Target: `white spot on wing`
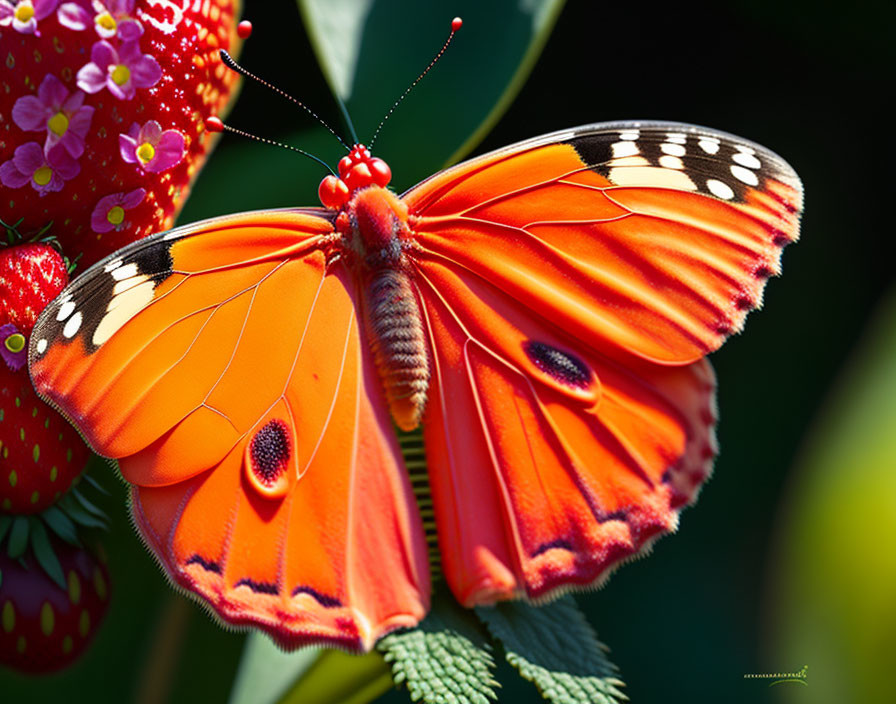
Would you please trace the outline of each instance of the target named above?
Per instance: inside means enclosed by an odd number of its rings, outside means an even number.
[[[640,135],[639,130],[628,130],[620,132],[619,137],[620,140],[631,141],[637,140]]]
[[[109,338],[152,301],[155,286],[151,280],[145,280],[115,296],[110,303],[108,311],[103,317],[94,332],[92,341],[95,346],[99,346],[106,342]]]
[[[683,145],[686,143],[687,137],[684,133],[667,133],[667,142]]]
[[[75,309],[75,305],[73,301],[67,300],[61,304],[57,312],[56,319],[59,323],[64,320],[70,316]]]
[[[108,273],[121,266],[123,261],[120,257],[111,261],[104,266],[104,271]]]
[[[757,186],[759,182],[758,178],[755,172],[738,165],[732,165],[730,168],[731,174],[740,181],[751,186]]]
[[[131,288],[149,279],[149,277],[145,275],[139,275],[141,276],[136,276],[123,280],[118,281],[115,285],[112,292],[113,296],[117,297],[117,296]],[[112,307],[110,302],[109,308]]]
[[[642,166],[627,166],[623,168],[612,168],[609,174],[609,178],[614,184],[624,186],[641,186],[660,187],[681,190],[693,191],[698,189],[695,184],[685,172],[676,170],[654,166]]]
[[[681,159],[676,156],[665,155],[659,158],[658,162],[661,167],[669,169],[684,169],[684,165]]]
[[[715,154],[719,151],[720,147],[720,143],[718,140],[711,138],[703,138],[699,140],[698,144],[703,151],[709,154]]]
[[[121,281],[136,276],[138,272],[137,264],[133,262],[117,268],[110,273],[116,281]]]
[[[37,342],[36,346],[36,350],[38,354],[43,354],[46,350],[48,345],[48,341],[43,338]]]
[[[712,194],[719,198],[726,200],[731,200],[734,196],[734,191],[725,183],[716,179],[707,179],[706,186]]]
[[[619,141],[612,145],[613,158],[616,159],[635,155],[639,154],[639,149],[636,143],[632,141]]]
[[[681,144],[673,143],[664,143],[660,146],[662,153],[673,156],[681,157],[685,155],[686,151],[685,147]]]
[[[732,157],[733,161],[742,166],[752,169],[758,169],[761,167],[761,163],[754,155],[743,152],[737,152]]]
[[[80,311],[76,311],[69,319],[66,323],[63,329],[63,336],[69,339],[75,336],[80,328],[82,320],[82,315]]]

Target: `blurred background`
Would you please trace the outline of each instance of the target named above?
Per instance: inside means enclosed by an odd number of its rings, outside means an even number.
[[[567,2],[515,98],[505,93],[506,112],[499,117],[491,109],[525,54],[512,39],[526,32],[525,2],[365,2],[364,24],[349,26],[340,13],[351,2],[332,2],[327,26],[318,16],[310,37],[294,0],[249,0],[244,16],[256,26],[240,62],[305,102],[335,127],[341,118],[311,44],[329,32],[358,34],[356,85],[343,85],[362,142],[443,41],[453,15],[466,19],[455,46],[385,126],[375,152],[391,164],[399,192],[443,166],[466,143],[476,154],[546,132],[591,122],[632,118],[676,120],[711,126],[757,141],[782,155],[802,177],[806,193],[803,240],[785,252],[783,278],[769,281],[764,309],[751,315],[745,331],[711,357],[719,376],[720,456],[697,505],[683,513],[679,534],[660,541],[650,557],[622,568],[601,591],[578,598],[621,672],[632,701],[769,702],[886,701],[884,686],[896,641],[896,302],[892,300],[892,222],[884,218],[892,193],[893,144],[882,123],[885,96],[892,93],[894,4],[766,0],[664,4]],[[107,542],[115,594],[108,619],[86,659],[73,671],[36,681],[0,673],[3,702],[46,701],[64,691],[68,701],[226,701],[244,638],[218,629],[199,607],[173,594],[128,524],[121,486],[109,479],[116,530]],[[196,185],[180,222],[246,209],[315,204],[321,168],[290,153],[226,135]],[[227,123],[263,136],[289,142],[335,163],[339,145],[306,115],[259,86],[246,85]],[[501,701],[538,701],[535,689],[503,669]],[[797,671],[808,665],[806,684],[776,684],[743,675]],[[474,146],[468,138],[490,113],[493,124]],[[406,691],[386,693],[381,701],[408,701]],[[487,68],[506,62],[505,75]]]

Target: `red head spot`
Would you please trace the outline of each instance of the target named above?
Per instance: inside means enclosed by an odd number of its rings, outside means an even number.
[[[211,116],[205,119],[204,124],[206,131],[213,133],[218,133],[223,131],[224,127],[223,123],[219,117],[215,116]]]
[[[384,160],[371,156],[370,150],[361,144],[356,144],[345,157],[338,162],[338,176],[330,175],[324,178],[319,187],[319,196],[323,205],[328,208],[338,209],[348,202],[355,191],[374,185],[385,187],[391,180],[391,170]]]
[[[238,36],[242,39],[248,39],[251,35],[253,28],[251,22],[244,20],[238,23],[237,32]]]

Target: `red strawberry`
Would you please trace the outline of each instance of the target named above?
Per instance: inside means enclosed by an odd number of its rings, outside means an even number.
[[[208,0],[188,3],[146,0],[31,0],[28,10],[0,20],[0,41],[5,65],[0,80],[0,182],[3,186],[0,219],[10,223],[23,218],[22,231],[37,230],[52,222],[52,233],[72,256],[83,251],[85,267],[130,241],[170,226],[210,148],[212,137],[204,132],[203,119],[224,109],[236,83],[236,76],[221,63],[218,49],[234,49],[240,0]]]
[[[38,513],[51,505],[70,488],[73,480],[81,474],[90,456],[90,451],[76,430],[61,415],[39,398],[35,392],[25,369],[13,372],[6,364],[0,363],[0,457],[0,512],[20,514]]]
[[[82,471],[90,455],[89,450],[73,426],[36,395],[24,366],[27,354],[27,340],[39,314],[67,283],[68,277],[65,261],[56,249],[43,241],[0,248],[0,391],[0,511],[22,514],[39,512],[52,504],[69,489],[73,481]]]
[[[106,612],[108,605],[109,573],[105,566],[86,551],[55,541],[54,547],[62,568],[67,588],[63,589],[30,559],[26,568],[19,560],[11,559],[0,550],[0,662],[22,672],[43,673],[60,669],[72,663],[86,650]]]

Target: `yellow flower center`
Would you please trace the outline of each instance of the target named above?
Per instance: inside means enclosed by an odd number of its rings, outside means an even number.
[[[47,184],[51,179],[53,174],[52,169],[48,166],[42,166],[33,173],[33,181],[38,185],[42,186]]]
[[[123,85],[129,81],[130,77],[130,69],[125,65],[119,64],[112,70],[111,75],[112,80],[119,86]]]
[[[95,17],[95,23],[106,30],[111,31],[115,31],[117,26],[115,19],[107,12],[100,14]]]
[[[108,222],[114,225],[118,225],[122,223],[124,219],[125,212],[123,208],[117,205],[108,210],[107,217]]]
[[[32,19],[35,13],[33,6],[30,2],[20,2],[17,6],[14,13],[15,18],[21,23],[25,23]]]
[[[6,338],[4,342],[5,347],[9,352],[16,353],[21,352],[25,346],[25,338],[23,334],[19,333],[13,333]]]
[[[154,159],[155,149],[153,145],[147,142],[145,142],[139,146],[136,151],[136,155],[143,165]]]
[[[59,111],[48,120],[47,125],[50,130],[56,135],[62,137],[66,132],[69,125],[69,117],[61,111]]]

